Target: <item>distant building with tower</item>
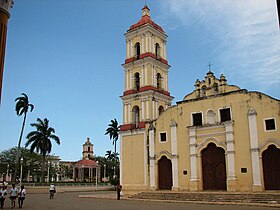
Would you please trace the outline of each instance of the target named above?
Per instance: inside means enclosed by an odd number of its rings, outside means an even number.
[[[82,155],[83,153],[83,159],[92,159],[94,158],[93,145],[90,141],[90,138],[87,138],[87,140],[83,145],[83,150]]]
[[[8,20],[10,16],[10,10],[12,7],[14,3],[14,1],[12,0],[0,0],[0,42],[0,104],[1,106],[2,87],[3,78],[4,66],[5,55],[6,47],[6,40],[8,25]]]
[[[123,65],[124,71],[124,91],[121,97],[123,104],[123,122],[121,126],[120,139],[121,153],[120,180],[124,190],[174,190],[198,191],[207,190],[244,191],[258,192],[266,190],[280,190],[280,128],[280,101],[263,93],[239,88],[238,86],[228,84],[225,75],[215,76],[210,67],[204,78],[194,82],[194,90],[186,95],[182,100],[171,106],[173,98],[170,94],[168,87],[168,80],[169,66],[166,55],[166,42],[167,36],[162,27],[153,22],[150,16],[150,9],[144,5],[141,19],[135,24],[131,25],[125,34],[126,40],[126,59]]]
[[[93,151],[94,146],[91,142],[89,137],[83,145],[83,149],[82,153],[83,159],[75,163],[73,169],[73,179],[74,181],[83,182],[93,182],[96,178],[97,177],[99,181],[100,179],[100,170],[98,170],[99,167],[98,162],[97,162],[93,160],[94,156],[94,152]]]

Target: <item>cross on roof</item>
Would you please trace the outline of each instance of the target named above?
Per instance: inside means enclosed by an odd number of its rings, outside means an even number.
[[[211,72],[211,66],[214,65],[210,63],[210,60],[209,63],[207,66],[209,67],[209,71]]]

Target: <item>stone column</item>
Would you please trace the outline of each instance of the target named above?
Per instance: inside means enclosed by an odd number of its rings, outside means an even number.
[[[252,190],[256,192],[262,191],[261,177],[260,164],[259,154],[258,141],[257,118],[256,120],[257,114],[257,112],[252,108],[251,107],[248,113],[249,130],[250,138],[250,145],[251,155],[252,165],[253,179],[253,183]]]
[[[146,120],[150,119],[149,118],[149,98],[146,98]]]
[[[227,163],[228,167],[227,182],[227,191],[236,191],[237,189],[236,190],[237,179],[235,173],[235,151],[234,144],[233,127],[233,123],[231,122],[225,122],[226,139],[227,147]]]
[[[142,120],[140,121],[144,121],[145,119],[144,120],[145,116],[145,109],[144,100],[142,97],[141,102],[141,107],[142,111],[141,109],[142,113]]]
[[[197,174],[197,160],[196,143],[196,131],[195,127],[190,127],[189,130],[189,135],[190,153],[190,191],[198,191],[198,182],[199,180]]]
[[[141,39],[141,54],[145,53],[145,34],[142,34]]]
[[[156,189],[155,178],[155,145],[155,129],[153,125],[154,124],[150,124],[149,131],[149,150],[150,168],[150,190],[154,190]]]
[[[158,113],[159,115],[158,110],[158,100],[156,100],[155,105],[155,113],[157,119],[158,117]]]
[[[171,132],[171,143],[172,163],[172,175],[173,183],[172,190],[177,191],[179,190],[178,171],[178,156],[177,139],[177,124],[173,119],[170,124]]]

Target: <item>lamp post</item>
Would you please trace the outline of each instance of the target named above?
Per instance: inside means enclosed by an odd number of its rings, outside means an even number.
[[[116,167],[114,165],[113,170],[114,168],[114,173],[113,177],[115,180],[116,176]]]
[[[96,161],[96,192],[97,190],[97,181],[98,167],[98,163],[100,162]]]
[[[23,164],[23,156],[20,160],[20,187],[22,184],[22,178]]]
[[[49,183],[50,171],[50,161],[48,161],[48,170],[47,179],[47,183]]]
[[[6,178],[6,182],[8,182],[9,174],[9,164],[7,164],[7,169]]]
[[[103,179],[104,183],[106,179],[106,164],[104,164],[104,181]]]

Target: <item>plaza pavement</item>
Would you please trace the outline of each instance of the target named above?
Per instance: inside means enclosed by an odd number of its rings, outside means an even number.
[[[55,199],[51,200],[49,198],[48,187],[33,187],[27,186],[27,196],[23,208],[27,210],[74,210],[88,210],[86,209],[95,210],[118,210],[116,209],[125,210],[144,210],[168,210],[172,209],[179,210],[221,210],[226,208],[228,210],[272,210],[279,206],[260,206],[252,205],[254,206],[242,205],[234,205],[234,203],[230,205],[224,204],[221,202],[218,206],[218,202],[214,204],[208,203],[203,204],[194,202],[185,202],[173,200],[158,201],[150,200],[132,199],[131,195],[137,192],[125,192],[124,196],[119,200],[116,199],[116,191],[112,191],[112,187],[100,187],[88,186],[79,187],[69,186],[57,187],[57,192],[55,195]],[[6,199],[5,205],[5,209],[11,208],[10,207],[9,199]]]

